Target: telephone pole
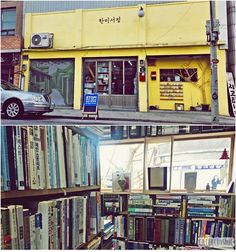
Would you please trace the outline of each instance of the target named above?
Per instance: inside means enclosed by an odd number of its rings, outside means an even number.
[[[217,65],[219,61],[217,58],[217,44],[219,37],[219,22],[220,21],[215,18],[215,0],[210,0],[210,20],[207,20],[206,25],[206,27],[207,41],[210,42],[210,54],[211,74],[211,123],[214,124],[218,124],[219,122],[219,110],[218,89],[218,84],[217,69]]]

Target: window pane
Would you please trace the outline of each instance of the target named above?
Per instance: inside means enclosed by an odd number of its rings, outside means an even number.
[[[144,143],[139,143],[135,144],[128,144],[116,145],[100,146],[100,153],[101,175],[101,190],[112,190],[112,174],[118,171],[121,172],[131,173],[131,191],[138,192],[143,191],[143,167],[144,147]]]
[[[137,94],[137,63],[138,62],[129,60],[130,61],[125,61],[125,94],[128,95],[132,95]]]
[[[50,93],[51,98],[55,102],[56,106],[73,106],[74,86],[74,79],[73,81],[74,73],[74,60],[70,59],[63,59],[58,60],[31,60],[30,65],[30,80],[29,91],[38,92],[42,92],[43,89],[45,92]]]
[[[147,146],[147,150],[146,169],[146,188],[148,191],[148,167],[167,167],[167,190],[169,187],[170,167],[171,147],[171,143],[169,140],[168,142],[152,143],[148,143]]]
[[[1,30],[8,30],[15,29],[16,21],[16,10],[14,9],[9,9],[7,10],[2,10],[2,25]]]
[[[95,92],[96,84],[96,69],[95,71],[96,66],[96,62],[86,62],[84,63],[83,72],[84,70],[83,74],[84,92],[86,94],[90,93],[94,93]]]
[[[111,90],[111,94],[117,94],[122,95],[123,93],[123,61],[115,61],[113,62],[112,63],[112,75]]]
[[[98,62],[97,65],[97,91],[98,93],[107,94],[109,93],[109,62]]]
[[[211,189],[216,190],[225,190],[227,187],[229,167],[229,159],[220,159],[225,149],[229,156],[230,150],[230,138],[218,138],[216,139],[208,139],[192,140],[178,141],[174,142],[173,151],[173,163],[171,188],[175,190],[184,189],[184,178],[186,172],[197,172],[196,190],[205,190],[208,183],[209,183]]]

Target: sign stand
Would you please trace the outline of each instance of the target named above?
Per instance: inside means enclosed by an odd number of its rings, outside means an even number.
[[[95,115],[95,121],[98,117],[99,119],[98,106],[98,94],[94,94],[94,93],[92,94],[85,94],[84,97],[84,101],[82,115],[82,121],[83,119],[86,114],[88,119],[89,115]]]

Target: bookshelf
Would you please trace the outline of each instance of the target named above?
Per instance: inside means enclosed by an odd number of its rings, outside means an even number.
[[[97,87],[97,91],[98,93],[107,94],[109,93],[109,62],[98,62],[97,74],[97,81],[98,79]]]
[[[1,249],[95,249],[100,247],[101,239],[101,211],[99,158],[98,151],[98,139],[86,135],[83,130],[76,127],[52,126],[1,126],[2,173],[1,202],[1,230],[2,234],[1,241]]]
[[[199,238],[213,237],[234,238],[235,222],[235,204],[234,206],[235,197],[234,193],[216,192],[204,192],[188,193],[184,192],[164,193],[161,192],[145,194],[125,194],[126,196],[128,211],[124,212],[127,219],[124,237],[113,237],[122,243],[125,247],[120,246],[120,249],[151,249],[181,247],[188,247],[199,248],[205,246],[200,246],[197,242]],[[106,199],[103,195],[102,209],[102,215],[106,212],[104,210]],[[104,195],[111,195],[115,198],[115,194],[106,192]],[[121,215],[121,211],[115,214]],[[119,249],[119,244],[116,248]]]

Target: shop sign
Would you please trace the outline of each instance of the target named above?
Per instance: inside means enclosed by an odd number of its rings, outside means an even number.
[[[83,111],[82,112],[84,118],[84,115],[88,115],[86,116],[92,115],[96,115],[95,119],[97,119],[98,113],[98,94],[94,93],[92,94],[85,94],[84,97]]]
[[[235,84],[234,82],[232,73],[228,72],[227,74],[227,78],[228,88],[231,104],[234,115],[235,117],[236,115],[236,99],[235,88]]]
[[[121,17],[120,16],[116,17],[112,16],[114,17],[109,17],[103,18],[103,17],[99,19],[99,22],[102,24],[107,23],[105,24],[114,23],[120,23],[121,21]]]

